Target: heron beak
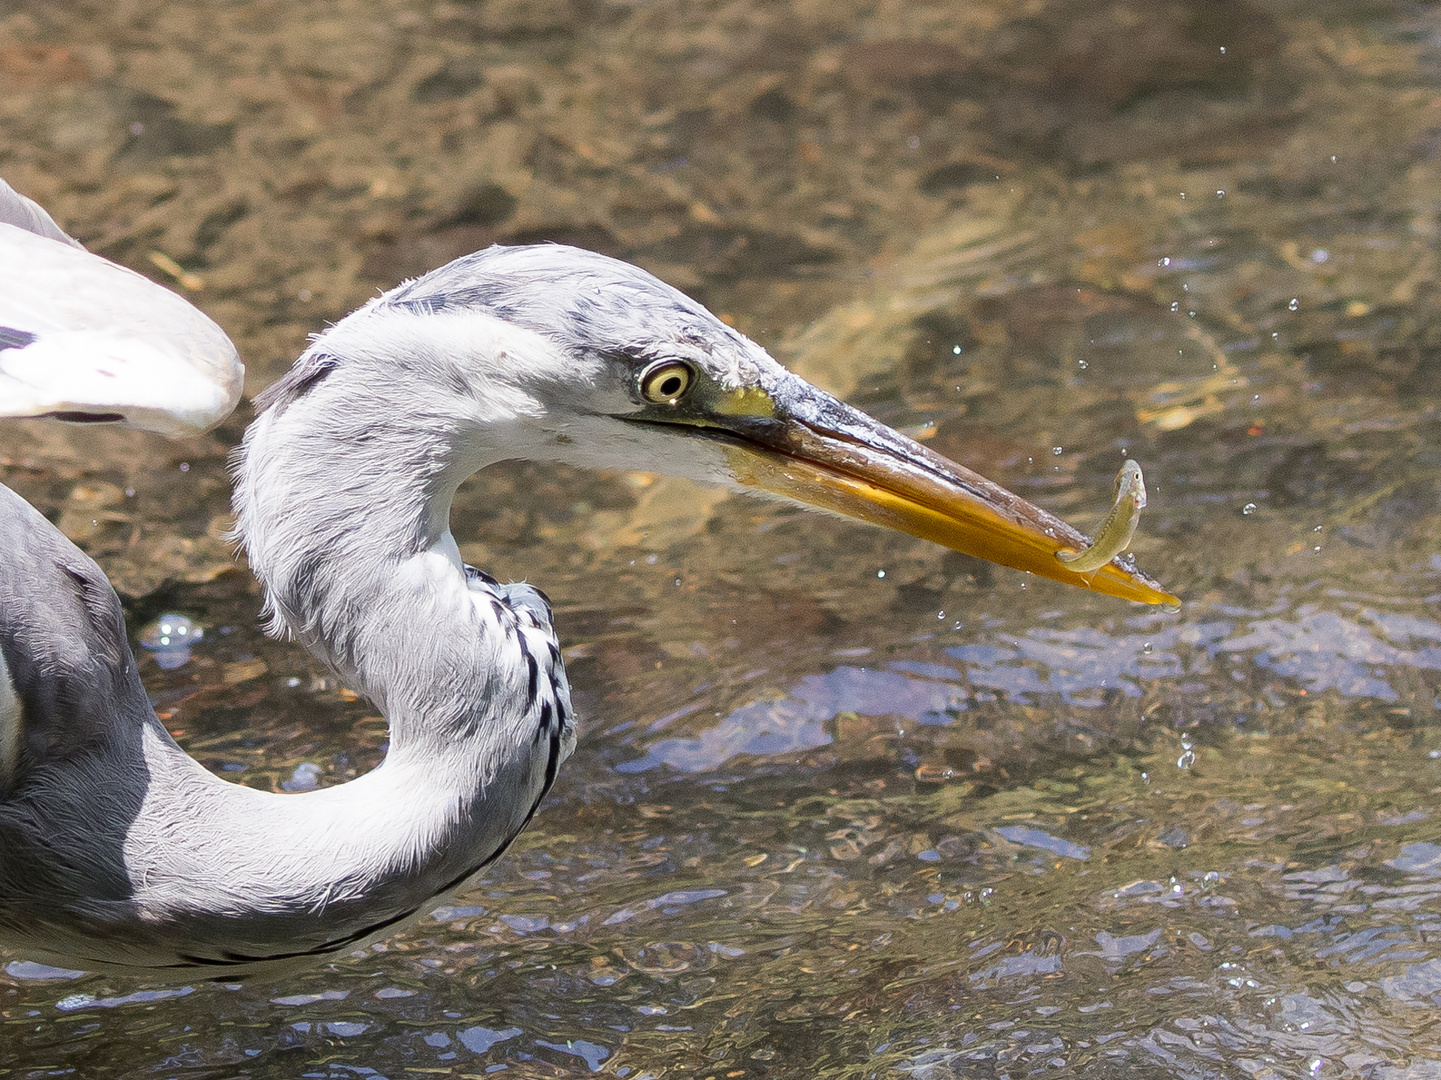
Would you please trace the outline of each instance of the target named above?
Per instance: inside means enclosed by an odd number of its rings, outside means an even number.
[[[695,433],[722,441],[735,482],[850,517],[895,529],[986,560],[1112,596],[1150,604],[1177,606],[1181,601],[1149,577],[1118,558],[1090,572],[1075,572],[1055,557],[1059,551],[1085,549],[1088,538],[1058,518],[965,467],[951,461],[795,377],[784,382],[762,402],[753,388],[729,400],[713,396],[698,412],[672,417]]]

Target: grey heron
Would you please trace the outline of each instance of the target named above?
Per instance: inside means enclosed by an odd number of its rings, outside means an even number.
[[[505,584],[463,563],[447,523],[452,497],[463,480],[492,463],[515,458],[666,473],[798,502],[914,534],[1010,566],[1131,600],[1171,604],[1175,598],[1120,558],[1080,573],[1056,556],[1087,540],[1055,517],[811,386],[693,300],[632,265],[567,246],[491,247],[394,288],[316,336],[288,373],[262,393],[234,463],[237,534],[265,591],[274,633],[289,633],[385,714],[391,738],[383,764],[344,785],[290,795],[223,782],[185,754],[159,721],[137,676],[118,601],[100,569],[17,495],[0,487],[0,948],[68,966],[225,977],[328,957],[382,936],[454,891],[504,851],[531,818],[575,743],[575,718],[548,601],[529,584]],[[117,421],[171,431],[213,423],[232,403],[238,360],[171,293],[149,285],[119,309],[104,298],[124,272],[27,220],[1,190],[0,341],[0,413]],[[64,267],[18,304],[4,290],[31,273],[28,258]],[[130,336],[150,351],[121,375],[105,339]],[[70,390],[52,365],[108,372]]]

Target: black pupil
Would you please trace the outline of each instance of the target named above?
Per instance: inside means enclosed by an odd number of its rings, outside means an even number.
[[[662,395],[668,397],[673,396],[679,393],[683,386],[683,379],[678,374],[673,374],[664,378],[660,384],[660,391]]]

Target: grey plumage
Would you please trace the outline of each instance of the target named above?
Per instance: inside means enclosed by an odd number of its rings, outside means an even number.
[[[786,375],[764,352],[688,300],[638,270],[586,252],[545,249],[491,249],[400,288],[322,333],[290,372],[265,395],[236,462],[237,532],[266,588],[276,630],[287,630],[384,711],[392,730],[388,757],[376,771],[340,787],[290,796],[258,792],[213,778],[179,750],[150,711],[121,631],[117,606],[96,567],[10,492],[0,515],[23,557],[0,565],[0,589],[18,622],[5,628],[6,657],[20,701],[26,735],[16,777],[0,807],[0,865],[26,869],[0,878],[0,941],[69,964],[245,968],[347,948],[412,916],[496,856],[526,823],[576,741],[568,687],[544,597],[528,585],[504,586],[462,564],[447,525],[450,497],[466,475],[510,455],[622,462],[716,479],[725,471],[714,448],[632,427],[615,414],[633,413],[635,372],[654,355],[685,355],[726,384]],[[51,653],[24,635],[36,624],[74,651],[74,675],[35,660]],[[59,839],[79,863],[49,859],[43,878],[30,870]],[[547,265],[572,287],[540,290]],[[549,326],[555,306],[591,313]]]
[[[1084,578],[1063,570],[1054,552],[1083,540],[1064,523],[806,384],[695,302],[632,266],[569,247],[490,248],[400,286],[319,334],[289,372],[263,394],[234,462],[236,533],[265,589],[272,632],[291,635],[383,711],[391,742],[382,765],[348,784],[300,794],[265,793],[214,778],[177,746],[151,710],[126,641],[118,602],[98,568],[16,495],[0,487],[0,946],[74,966],[204,970],[228,976],[328,956],[394,930],[498,856],[530,819],[575,744],[575,718],[548,601],[530,585],[505,585],[462,562],[447,519],[456,488],[479,468],[509,458],[646,469],[804,502],[904,530],[1077,584],[1153,602],[1174,600],[1135,571],[1112,564]],[[173,403],[152,379],[116,386],[129,410],[116,418],[164,429]],[[222,389],[233,371],[210,373]]]
[[[385,765],[349,785],[301,795],[275,795],[223,782],[199,767],[175,745],[151,710],[124,636],[119,606],[98,568],[12,492],[0,487],[0,540],[15,558],[0,565],[0,647],[24,718],[21,770],[0,800],[0,941],[29,954],[77,966],[210,967],[233,974],[268,961],[335,952],[383,931],[458,884],[502,849],[528,819],[573,741],[569,696],[543,602],[533,589],[473,580],[473,634],[492,643],[492,661],[530,691],[511,746],[497,746],[488,712],[476,711],[441,762],[424,755],[399,732]]]
[[[683,351],[731,382],[774,362],[738,334],[639,271],[587,253],[553,249],[489,251],[396,290],[325,332],[264,399],[236,462],[237,532],[266,588],[276,627],[290,632],[383,710],[391,726],[391,747],[380,768],[344,786],[296,795],[272,795],[219,781],[179,751],[145,703],[108,589],[108,637],[91,605],[53,609],[74,567],[92,591],[103,579],[94,565],[9,492],[0,519],[29,542],[25,557],[0,566],[0,585],[22,625],[5,629],[27,737],[14,784],[0,807],[0,865],[30,867],[60,835],[83,861],[0,878],[0,940],[33,954],[81,965],[206,966],[234,971],[348,948],[420,911],[502,851],[533,813],[576,740],[568,688],[546,600],[529,585],[502,585],[461,563],[447,524],[450,497],[463,478],[493,460],[521,454],[661,466],[676,463],[673,441],[629,427],[610,412],[632,412],[635,371],[653,353]],[[474,306],[488,287],[547,262],[590,275],[602,306],[620,299],[620,311],[649,294],[660,301],[650,328],[632,322],[608,336],[570,337],[565,326],[544,334]],[[24,666],[41,653],[22,631],[36,621],[61,637],[86,643],[83,671],[70,681],[93,695],[42,708]],[[707,444],[697,442],[689,472],[715,477],[720,471]],[[87,755],[76,751],[103,714],[110,736]],[[55,831],[57,815],[74,823],[74,833]],[[35,565],[52,568],[51,580],[36,579]]]

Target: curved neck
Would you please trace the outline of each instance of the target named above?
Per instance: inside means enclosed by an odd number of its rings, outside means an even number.
[[[248,431],[236,465],[236,531],[265,587],[276,628],[285,628],[385,713],[392,736],[385,762],[370,774],[337,787],[298,795],[273,795],[222,784],[156,745],[148,763],[210,823],[192,835],[233,835],[236,814],[247,820],[246,836],[222,854],[201,841],[181,843],[227,888],[237,887],[288,911],[283,939],[308,917],[330,935],[342,900],[373,918],[376,910],[410,912],[496,855],[528,820],[574,742],[568,691],[544,600],[529,586],[501,586],[466,573],[446,520],[455,490],[471,473],[502,456],[487,436],[521,443],[525,435],[485,417],[485,402],[447,381],[436,366],[388,359],[382,381],[366,363],[337,363],[314,349],[302,359]],[[264,856],[278,835],[285,861]]]
[[[436,701],[436,689],[452,686],[460,669],[486,678],[494,658],[485,647],[495,628],[478,619],[448,520],[453,493],[469,475],[502,456],[474,398],[457,393],[435,366],[391,360],[381,379],[369,364],[337,361],[313,351],[301,359],[276,401],[252,423],[237,461],[236,530],[266,591],[273,632],[287,630],[348,683],[374,700],[391,722],[393,751],[404,753],[414,738],[443,733],[472,702]]]
[[[536,439],[533,422],[542,410],[512,390],[460,377],[444,342],[433,339],[448,324],[432,315],[421,322],[432,336],[415,338],[416,322],[362,324],[363,334],[347,333],[343,322],[312,348],[260,403],[262,412],[248,430],[236,464],[236,530],[266,591],[275,629],[285,629],[383,711],[391,728],[390,759],[456,764],[480,784],[532,738],[540,659],[561,678],[559,656],[551,643],[548,616],[517,619],[508,591],[468,579],[447,524],[451,502],[462,480],[509,452],[527,453]],[[499,331],[489,339],[512,351],[529,342]],[[321,347],[346,347],[343,360]],[[474,334],[473,316],[461,324]]]
[[[236,972],[301,957],[350,950],[426,909],[504,851],[530,818],[552,772],[530,757],[510,754],[484,782],[458,758],[440,763],[394,754],[372,772],[339,786],[301,794],[276,794],[220,781],[179,750],[156,722],[139,739],[147,780],[143,801],[126,831],[121,865],[130,884],[124,902],[137,915],[122,938],[111,921],[88,928],[85,914],[71,943],[63,941],[77,928],[67,921],[44,945],[89,963],[95,940],[110,942],[115,951],[100,962],[126,961],[143,967],[219,963]],[[175,806],[186,807],[184,829],[175,828]]]

